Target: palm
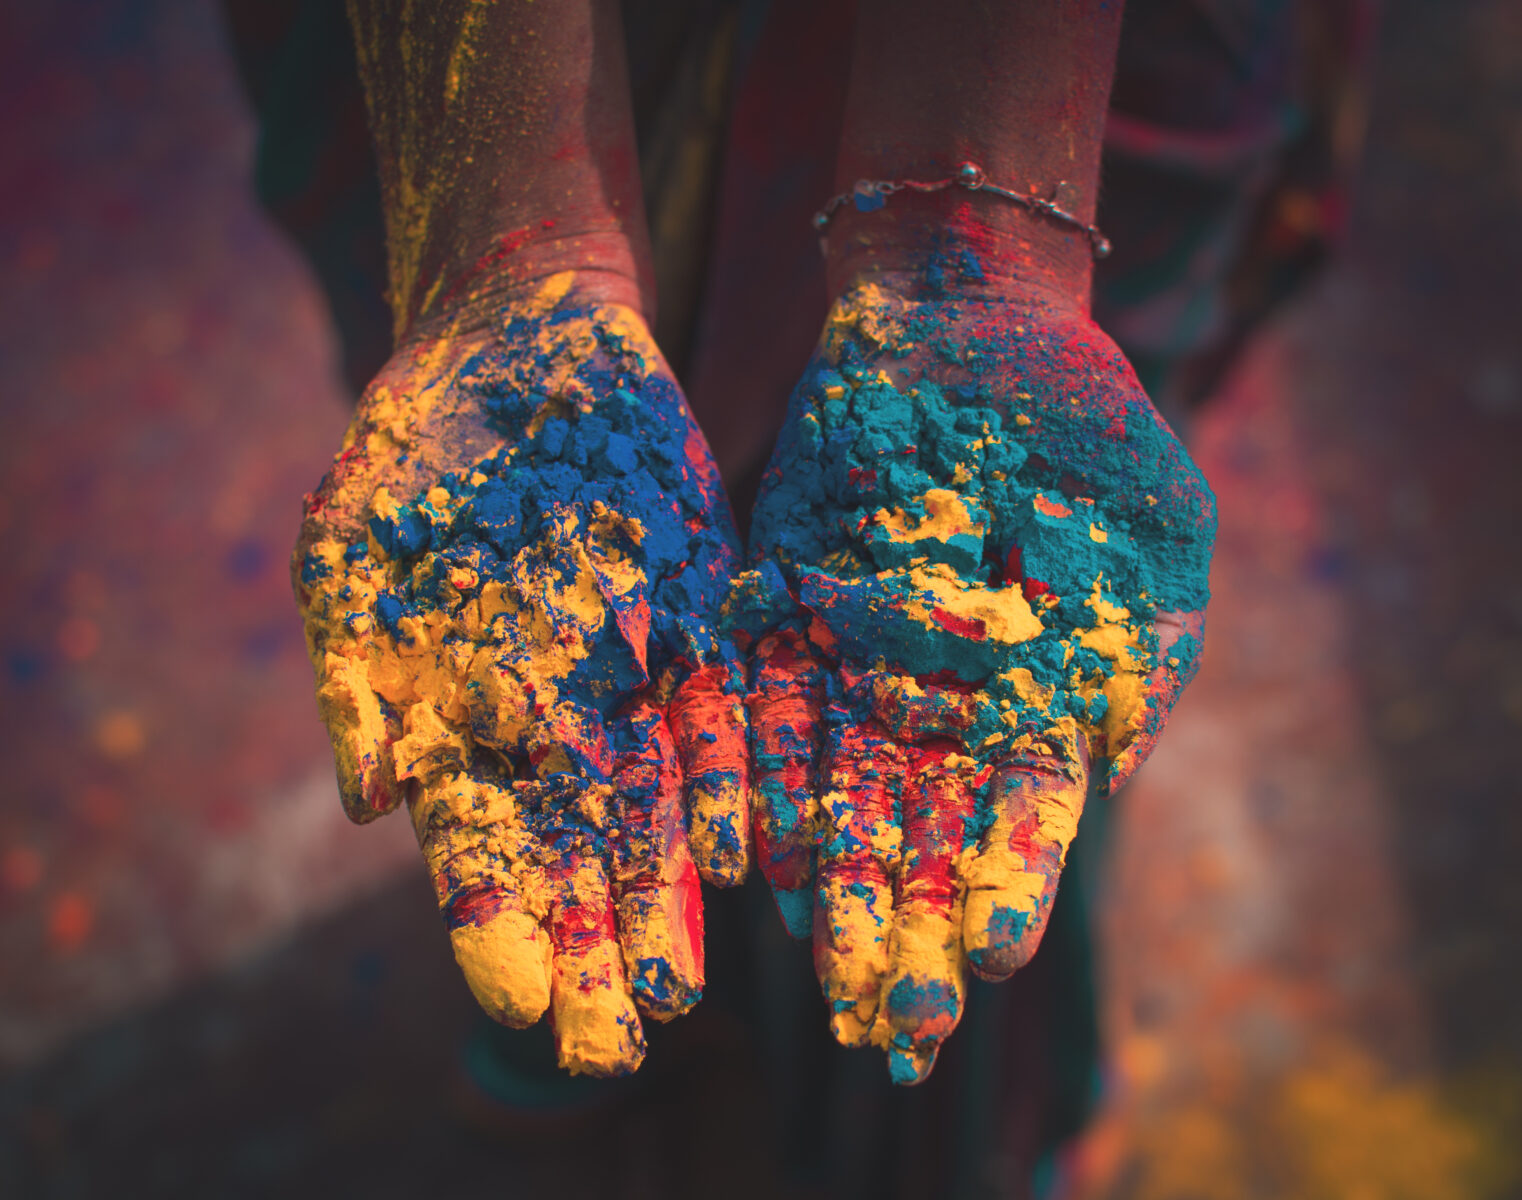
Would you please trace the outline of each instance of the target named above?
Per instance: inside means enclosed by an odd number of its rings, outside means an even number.
[[[297,556],[297,585],[347,810],[368,821],[407,799],[462,969],[482,1005],[507,1024],[530,1024],[551,1006],[564,1065],[603,1075],[633,1070],[644,1052],[638,1010],[664,1020],[694,1004],[703,984],[700,872],[719,884],[738,881],[747,864],[741,676],[731,648],[716,635],[716,611],[736,559],[733,525],[704,441],[639,317],[625,308],[573,305],[561,276],[536,296],[505,308],[495,330],[401,351],[366,394],[346,448],[310,505]]]
[[[1002,979],[1028,959],[1038,941],[1088,791],[1116,785],[1145,757],[1192,666],[1202,624],[1213,507],[1202,478],[1145,398],[1119,353],[1087,320],[1031,302],[904,300],[865,286],[836,304],[822,346],[795,393],[753,520],[754,569],[731,597],[728,619],[753,642],[753,755],[758,787],[757,851],[790,929],[801,936],[812,927],[816,964],[840,1041],[884,1046],[897,1080],[923,1079],[960,1014],[966,967]]]

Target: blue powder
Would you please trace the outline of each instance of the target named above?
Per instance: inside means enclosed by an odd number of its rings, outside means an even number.
[[[753,639],[779,628],[807,629],[809,614],[818,614],[839,640],[831,653],[862,670],[885,658],[887,670],[953,679],[975,688],[976,717],[962,739],[974,752],[988,735],[1040,733],[1066,713],[1092,725],[1108,708],[1102,695],[1086,701],[1073,687],[1074,677],[1098,687],[1115,669],[1108,660],[1070,639],[1099,620],[1089,602],[1098,579],[1103,600],[1127,608],[1149,669],[1157,646],[1149,623],[1158,610],[1201,611],[1208,601],[1208,564],[1214,529],[1214,503],[1203,477],[1139,392],[1128,406],[1116,402],[1129,370],[1112,346],[1016,332],[1019,325],[1043,328],[1021,309],[999,323],[980,317],[979,333],[965,337],[956,304],[912,305],[903,337],[958,369],[955,387],[922,378],[906,390],[883,380],[881,358],[903,356],[848,333],[837,344],[840,361],[830,365],[817,355],[792,397],[752,523],[753,572],[742,579],[725,608],[728,625]],[[905,611],[911,602],[934,603],[903,571],[913,559],[921,566],[944,565],[964,581],[1058,598],[1054,607],[1034,606],[1045,632],[1015,647],[927,624]],[[925,517],[924,495],[932,489],[951,489],[986,533],[896,542],[872,519],[881,509],[901,509],[912,524]],[[1027,704],[997,675],[1019,665],[1057,695],[1050,709]],[[865,719],[872,707],[869,679],[846,696],[832,679],[829,698],[843,709],[842,721]],[[1188,638],[1169,651],[1186,679],[1193,670],[1198,643]],[[1149,713],[1153,727],[1167,714]]]
[[[605,722],[614,754],[641,748],[645,737],[618,716],[621,706],[663,672],[715,662],[728,663],[733,687],[743,688],[743,669],[734,650],[705,615],[717,612],[736,565],[734,527],[716,480],[706,489],[686,450],[693,422],[670,376],[653,373],[637,347],[608,328],[591,308],[568,307],[541,318],[510,317],[499,340],[464,364],[452,387],[481,408],[511,444],[441,482],[459,502],[440,513],[420,493],[388,519],[375,517],[368,526],[381,552],[407,569],[396,585],[378,593],[373,609],[382,626],[400,640],[402,619],[432,611],[452,598],[445,589],[450,568],[468,565],[484,582],[505,582],[511,591],[525,546],[541,565],[574,579],[579,568],[571,544],[538,542],[547,522],[573,517],[582,535],[593,524],[597,504],[638,521],[642,534],[602,548],[624,554],[643,568],[645,583],[631,595],[607,600],[616,613],[647,600],[651,619],[646,670],[610,621],[586,634],[590,654],[559,687],[589,731],[586,746],[573,739],[565,747],[578,775],[529,791],[523,799],[526,824],[548,845],[609,845],[576,806],[586,782],[606,782],[606,772],[589,751],[597,724]],[[559,332],[584,337],[589,330],[597,338],[597,352],[577,364],[571,388],[595,399],[589,406],[557,401],[524,386],[524,381],[550,376],[555,351],[537,357],[526,347],[556,345]],[[500,658],[530,679],[526,647],[499,646]],[[534,776],[525,746],[502,746],[520,778]],[[492,712],[471,712],[478,741],[493,727]],[[306,578],[328,569],[312,556],[303,567]],[[347,552],[351,562],[366,553],[362,542]],[[619,803],[648,804],[653,798],[632,795]],[[432,571],[417,568],[428,553],[433,553]],[[660,980],[647,976],[640,985],[659,990]],[[547,406],[552,414],[534,423]]]

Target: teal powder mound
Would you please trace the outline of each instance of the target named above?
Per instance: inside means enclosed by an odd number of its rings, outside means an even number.
[[[973,322],[953,303],[919,303],[896,315],[898,345],[885,346],[853,328],[831,345],[833,364],[817,354],[794,393],[752,522],[752,570],[728,601],[727,622],[752,638],[785,626],[805,630],[816,616],[838,641],[821,652],[867,677],[853,688],[833,685],[835,721],[865,719],[873,674],[904,673],[959,689],[973,698],[977,718],[961,735],[969,750],[1018,721],[1015,733],[1038,732],[1066,714],[1093,725],[1104,717],[1104,696],[1084,700],[1072,681],[1101,682],[1114,667],[1075,639],[1098,621],[1090,597],[1129,609],[1149,670],[1156,662],[1151,620],[1159,610],[1202,611],[1208,600],[1208,567],[1215,523],[1213,498],[1201,474],[1141,393],[1118,350],[1084,321],[1054,329],[1013,306],[979,305]],[[934,602],[910,577],[910,566],[945,569],[967,583],[1020,590],[1041,618],[1042,633],[1013,647],[948,613],[923,618]],[[927,519],[927,492],[956,492],[975,531],[908,542],[894,538],[873,515],[900,509],[911,526]],[[1036,683],[1056,690],[1049,706],[1029,705],[997,676],[1017,666],[1029,669]],[[1170,664],[1187,680],[1195,668],[1198,642],[1186,637],[1169,650]],[[882,368],[914,353],[914,383],[889,381]]]

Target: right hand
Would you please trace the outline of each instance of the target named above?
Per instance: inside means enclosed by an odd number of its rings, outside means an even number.
[[[638,311],[596,300],[594,289],[567,271],[502,304],[489,329],[466,332],[439,325],[400,348],[365,394],[340,454],[308,505],[292,568],[347,814],[368,822],[407,800],[461,969],[479,1002],[498,1021],[524,1027],[551,1010],[561,1064],[573,1072],[616,1076],[637,1068],[645,1050],[638,1011],[662,1021],[686,1011],[702,994],[703,961],[700,875],[724,887],[743,879],[749,859],[743,670],[714,620],[738,558],[733,521],[706,443]]]
[[[1036,952],[1087,796],[1118,787],[1155,746],[1174,700],[1192,675],[1203,632],[1214,503],[1204,479],[1148,401],[1121,353],[1082,313],[1008,279],[974,288],[881,273],[874,284],[848,288],[832,309],[821,346],[792,398],[751,526],[752,571],[738,579],[727,618],[752,642],[756,852],[790,932],[813,939],[816,967],[839,1042],[884,1048],[896,1083],[920,1082],[961,1016],[968,970],[990,981],[1008,977]]]

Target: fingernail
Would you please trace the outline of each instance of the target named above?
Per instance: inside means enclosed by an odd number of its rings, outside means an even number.
[[[1005,978],[1016,969],[1023,937],[1032,917],[1031,912],[1023,908],[999,903],[995,895],[974,892],[970,894],[964,922],[964,936],[968,963],[976,973],[985,978]]]
[[[658,1020],[665,1021],[689,1011],[701,998],[703,989],[701,980],[694,981],[677,972],[666,959],[658,957],[646,957],[636,960],[630,973],[630,985],[634,996],[642,1011]]]
[[[690,839],[693,855],[705,879],[718,887],[731,887],[743,882],[750,866],[750,851],[743,794],[733,782],[723,782],[716,788],[694,788],[689,801],[692,814]]]
[[[479,921],[460,921],[452,926],[450,934],[453,953],[477,1002],[493,1019],[518,1029],[535,1023],[550,1004],[549,951],[547,938],[531,915],[508,909],[484,914]]]
[[[886,1002],[888,1016],[894,1028],[922,1039],[930,1038],[941,1039],[950,1035],[960,1019],[962,998],[954,979],[920,979],[906,974],[889,989]]]
[[[853,1006],[833,1013],[829,1021],[830,1031],[838,1043],[848,1048],[866,1045],[870,1040],[872,1025],[872,1017],[868,1016],[864,1021],[859,1012],[859,1006]]]
[[[890,1077],[893,1083],[900,1086],[912,1086],[923,1082],[931,1072],[935,1063],[938,1051],[938,1047],[932,1047],[927,1050],[918,1051],[896,1047],[890,1047],[887,1054]]]
[[[584,1074],[605,1079],[632,1074],[642,1063],[646,1050],[644,1034],[631,1002],[625,997],[590,994],[575,1008],[558,1010],[553,1015],[559,1065],[573,1075]]]

